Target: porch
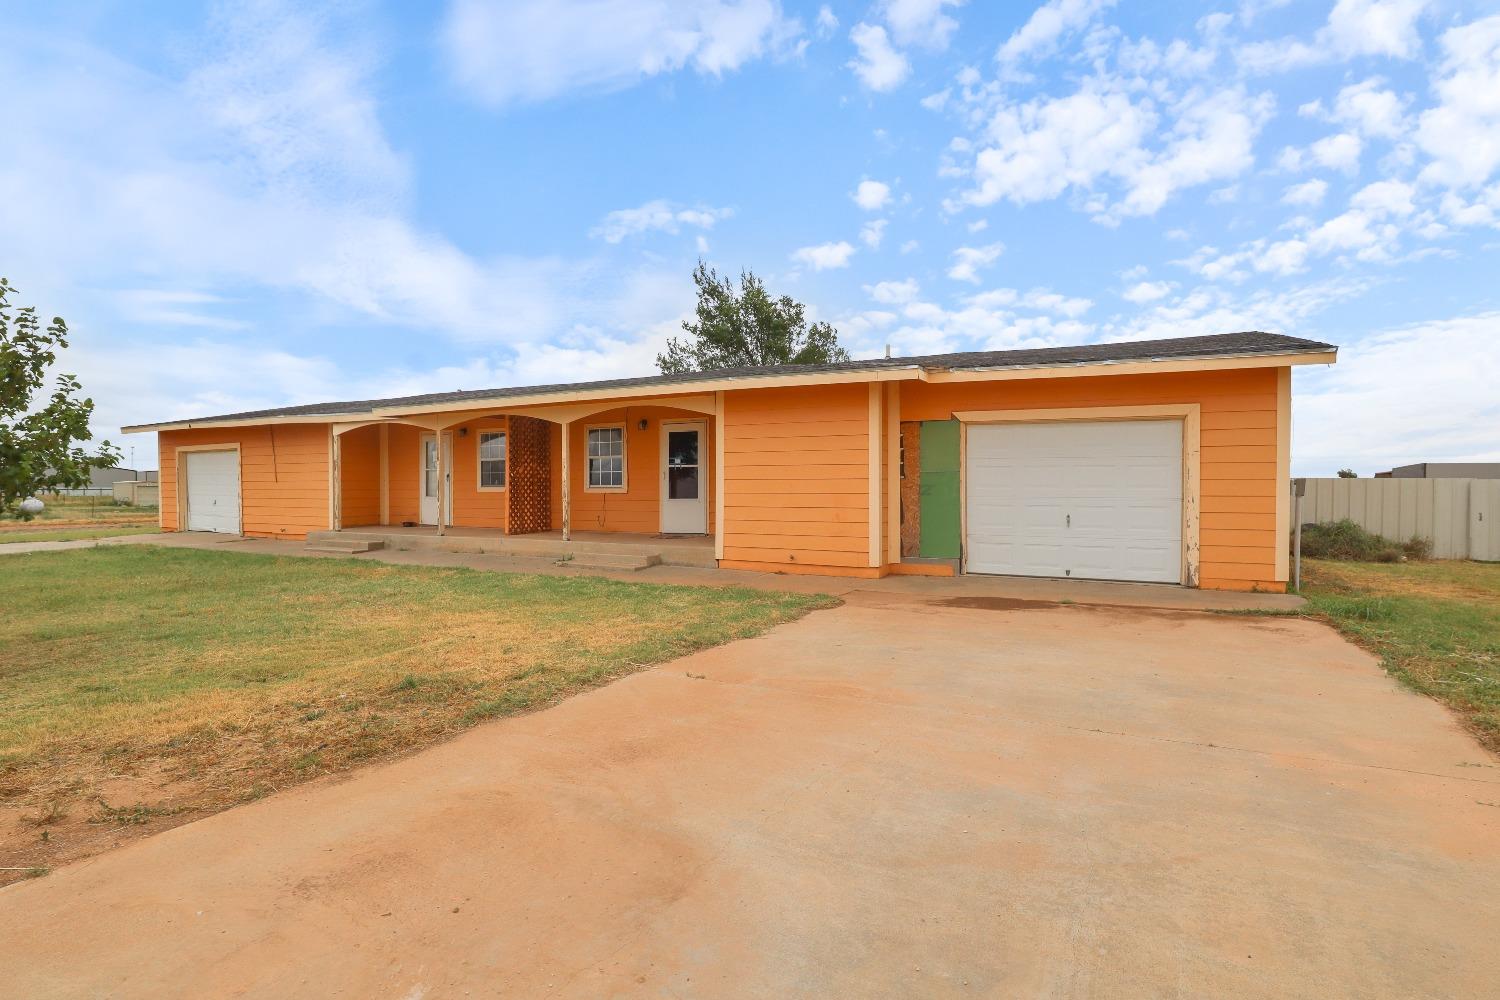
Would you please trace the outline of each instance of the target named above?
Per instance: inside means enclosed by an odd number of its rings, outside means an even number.
[[[307,536],[308,548],[355,550],[346,546],[363,544],[375,549],[483,554],[566,561],[580,568],[615,569],[639,569],[657,565],[713,568],[717,564],[712,536],[666,536],[624,531],[574,531],[566,539],[560,529],[510,536],[487,528],[459,526],[447,527],[441,535],[434,526],[362,525],[332,531],[312,531]]]
[[[518,408],[507,412],[470,411],[423,414],[332,426],[330,530],[309,532],[309,544],[346,548],[364,540],[394,549],[419,548],[576,559],[648,560],[647,565],[713,566],[716,559],[717,397],[620,401],[607,406]]]

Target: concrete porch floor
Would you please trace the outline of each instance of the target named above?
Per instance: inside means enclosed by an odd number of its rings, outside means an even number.
[[[666,536],[643,533],[588,531],[572,531],[570,540],[564,541],[561,530],[507,536],[495,528],[449,526],[441,536],[434,526],[368,525],[347,527],[334,531],[309,532],[308,544],[335,539],[380,541],[390,550],[506,555],[538,560],[591,556],[656,556],[664,565],[713,568],[716,564],[713,536]]]
[[[779,574],[720,569],[707,565],[662,565],[631,572],[578,568],[545,556],[525,556],[510,552],[461,551],[444,546],[380,550],[353,556],[308,551],[302,542],[266,540],[196,533],[171,533],[69,542],[16,543],[0,546],[0,556],[28,551],[47,551],[120,544],[145,544],[210,549],[307,558],[356,558],[393,564],[456,567],[499,572],[599,576],[639,583],[700,586],[740,586],[756,589],[829,594],[862,604],[917,600],[945,606],[1000,609],[1025,607],[1021,602],[1212,611],[1294,611],[1306,603],[1294,594],[1246,593],[1189,589],[1169,585],[971,575],[955,577],[890,576],[877,580]],[[712,556],[711,540],[705,549]]]

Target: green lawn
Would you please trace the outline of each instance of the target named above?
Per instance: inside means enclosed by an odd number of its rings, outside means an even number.
[[[740,589],[668,587],[584,577],[554,577],[164,548],[148,544],[5,556],[0,596],[0,801],[55,812],[96,798],[101,783],[123,774],[191,787],[194,808],[220,807],[302,779],[430,743],[483,719],[525,711],[673,657],[759,632],[835,601],[826,597]]]
[[[0,532],[0,544],[30,542],[83,540],[152,533],[157,533],[161,530],[154,524],[125,524],[113,527],[81,528],[61,528],[13,529]]]
[[[1309,601],[1308,613],[1324,618],[1349,637],[1379,655],[1388,671],[1410,687],[1447,703],[1487,746],[1500,752],[1500,564],[1459,561],[1435,561],[1386,564],[1303,560],[1303,594]]]

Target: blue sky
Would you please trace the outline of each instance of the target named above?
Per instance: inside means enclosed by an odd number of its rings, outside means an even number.
[[[14,4],[5,12],[7,144],[0,156],[0,269],[41,312],[67,316],[75,336],[66,360],[98,402],[97,431],[120,442],[119,425],[298,402],[643,374],[693,305],[690,271],[699,255],[725,272],[750,268],[836,325],[855,356],[1016,347],[1266,329],[1341,344],[1339,366],[1298,372],[1294,472],[1324,476],[1347,464],[1365,474],[1407,461],[1500,458],[1500,6],[1439,0],[1235,1],[1200,6],[1060,0],[1037,6],[940,0],[797,4],[760,0],[461,0],[432,4],[331,4]],[[153,438],[124,438],[142,467],[155,464]]]

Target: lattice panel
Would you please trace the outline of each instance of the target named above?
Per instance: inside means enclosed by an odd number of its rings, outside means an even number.
[[[508,534],[522,534],[548,531],[551,527],[550,438],[550,423],[544,420],[512,415],[509,419],[509,459],[510,463],[508,498],[509,509]]]

